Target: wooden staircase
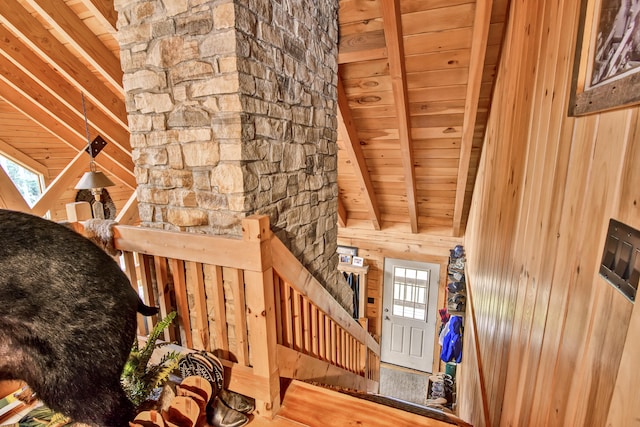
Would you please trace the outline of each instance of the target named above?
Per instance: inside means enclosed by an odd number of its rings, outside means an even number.
[[[283,386],[284,392],[281,409],[273,419],[267,419],[260,417],[254,417],[249,425],[254,427],[259,426],[279,426],[337,427],[352,426],[383,427],[413,427],[417,426],[434,427],[471,426],[453,415],[440,411],[387,398],[377,395],[369,395],[362,393],[341,391],[296,380],[292,380],[288,385]]]
[[[173,326],[165,330],[165,341],[174,342],[187,349],[209,351],[220,359],[225,369],[225,388],[256,399],[256,409],[251,422],[254,426],[267,425],[345,426],[354,425],[379,426],[429,426],[468,425],[456,417],[434,410],[374,395],[379,391],[380,346],[367,331],[343,309],[270,230],[268,216],[254,216],[243,220],[243,239],[165,231],[154,229],[118,225],[114,227],[113,246],[122,252],[121,265],[147,304],[159,306],[162,318],[175,309],[178,314]],[[139,336],[145,336],[158,319],[139,317]],[[85,232],[82,224],[73,224],[77,231]]]

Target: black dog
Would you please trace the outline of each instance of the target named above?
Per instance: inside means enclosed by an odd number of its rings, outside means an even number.
[[[13,379],[25,381],[47,406],[70,417],[75,421],[102,426],[125,426],[134,414],[134,408],[121,387],[119,379],[136,335],[136,312],[152,316],[158,310],[144,305],[117,263],[95,244],[67,227],[32,215],[0,209],[0,348],[0,380]]]

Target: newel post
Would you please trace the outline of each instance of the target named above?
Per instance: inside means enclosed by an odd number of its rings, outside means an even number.
[[[271,236],[269,217],[262,215],[252,215],[242,221],[243,241],[259,244],[262,262],[260,271],[245,270],[244,275],[246,298],[247,323],[249,332],[249,344],[254,375],[265,379],[264,383],[268,390],[269,401],[256,400],[256,410],[259,415],[272,418],[278,411],[280,407],[280,380],[277,359],[277,340],[274,284],[270,242]]]

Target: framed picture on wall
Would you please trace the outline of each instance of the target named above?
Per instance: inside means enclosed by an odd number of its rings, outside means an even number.
[[[576,116],[604,111],[640,103],[640,0],[582,0],[579,30],[577,38],[569,115]]]
[[[337,253],[342,255],[343,253],[344,255],[357,256],[358,254],[358,249],[357,247],[347,246],[343,246],[339,245],[338,247],[337,245]]]
[[[351,255],[341,254],[339,256],[339,262],[343,264],[351,264],[352,258],[352,256]]]

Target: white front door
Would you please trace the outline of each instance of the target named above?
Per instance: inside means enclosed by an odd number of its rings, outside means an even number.
[[[385,258],[384,273],[383,322],[381,341],[381,361],[425,372],[431,372],[432,370],[437,314],[438,283],[440,266],[435,264]]]

